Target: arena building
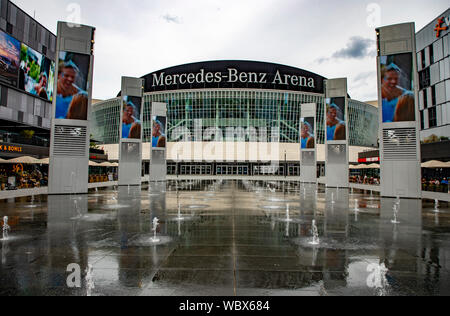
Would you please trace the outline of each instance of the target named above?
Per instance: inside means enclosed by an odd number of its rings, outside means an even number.
[[[210,61],[177,66],[154,72],[144,76],[145,82],[144,107],[143,112],[144,146],[143,150],[144,170],[148,174],[151,136],[151,102],[163,102],[167,104],[168,118],[166,135],[168,139],[168,174],[193,175],[252,175],[272,174],[287,176],[298,176],[300,172],[300,162],[299,129],[302,104],[314,103],[318,105],[317,115],[318,175],[324,175],[325,148],[324,144],[325,104],[324,83],[326,78],[302,69],[271,63],[251,61]],[[378,147],[378,108],[370,104],[349,99],[350,162],[358,163],[358,152]],[[95,103],[93,107],[91,121],[91,132],[93,136],[107,152],[111,160],[118,160],[121,100],[119,97]],[[278,144],[276,156],[254,158],[254,143]],[[219,154],[212,154],[207,150],[213,144],[220,147]],[[275,169],[271,168],[274,160],[280,167]],[[279,131],[274,139],[273,130]],[[212,129],[214,137],[204,137],[211,134]],[[180,136],[180,130],[185,132]]]

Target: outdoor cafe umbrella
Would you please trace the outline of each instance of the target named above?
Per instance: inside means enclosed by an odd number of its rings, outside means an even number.
[[[49,165],[49,158],[43,158],[45,159],[41,159],[40,158],[39,163],[45,165]]]
[[[436,169],[441,168],[448,168],[450,167],[448,163],[446,163],[439,161],[433,160],[422,164],[422,168]]]
[[[375,163],[373,164],[371,164],[367,166],[368,168],[366,169],[380,169],[380,165]]]
[[[102,167],[112,167],[112,163],[108,162],[104,162],[102,163],[101,163],[97,166]]]
[[[40,163],[39,159],[34,158],[29,156],[22,156],[24,157],[20,157],[8,160],[7,163],[22,164],[40,164]]]

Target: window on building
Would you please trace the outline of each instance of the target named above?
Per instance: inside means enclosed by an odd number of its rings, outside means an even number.
[[[424,111],[420,111],[420,118],[421,130],[424,130],[425,126],[424,121]]]
[[[423,91],[423,99],[424,109],[428,108],[428,91],[429,90],[425,89]]]
[[[423,70],[426,66],[425,51],[424,49],[421,53],[421,58],[422,68]]]
[[[431,45],[429,46],[430,58],[430,64],[434,64],[434,52],[433,45]]]
[[[13,30],[13,25],[8,22],[7,25],[6,29],[7,33],[11,34],[12,36]]]
[[[430,86],[431,81],[430,80],[430,68],[427,68],[422,71],[419,72],[419,81],[420,89],[424,89]]]
[[[437,126],[437,116],[436,107],[433,107],[428,109],[429,119],[429,128],[432,128]]]
[[[431,92],[432,104],[433,106],[437,105],[436,98],[436,86],[432,86],[431,88]]]

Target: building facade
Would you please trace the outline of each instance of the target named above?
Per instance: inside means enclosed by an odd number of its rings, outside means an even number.
[[[54,86],[53,82],[56,54],[56,36],[23,11],[10,1],[6,0],[0,0],[0,141],[1,145],[0,158],[7,158],[28,155],[40,158],[48,156],[52,102]],[[7,148],[21,148],[20,152]]]
[[[419,76],[419,104],[421,116],[421,134],[422,150],[425,154],[423,160],[431,160],[436,159],[449,161],[450,157],[447,153],[450,146],[450,8],[431,22],[416,34],[418,66]]]
[[[166,134],[169,142],[168,146],[169,174],[176,172],[173,161],[184,161],[178,171],[182,174],[221,174],[225,168],[227,174],[254,174],[266,169],[268,163],[249,158],[250,144],[256,141],[279,143],[279,154],[276,158],[283,167],[278,170],[279,174],[299,175],[299,153],[301,104],[314,103],[318,104],[317,119],[317,139],[319,154],[319,161],[325,162],[324,142],[325,130],[325,114],[324,77],[304,70],[277,64],[247,61],[212,61],[178,66],[158,71],[145,76],[145,89],[143,114],[144,146],[143,160],[149,160],[151,136],[151,102],[165,102],[168,107],[168,127]],[[94,104],[91,125],[92,136],[107,149],[110,159],[117,157],[119,138],[121,99],[120,97]],[[357,151],[362,147],[377,147],[378,139],[377,108],[372,105],[349,99],[349,120],[350,142],[354,149],[354,156],[357,161]],[[206,157],[202,149],[214,140],[224,144],[225,151],[221,157]],[[276,140],[268,138],[260,139],[261,131],[267,131],[268,136],[274,129],[279,130],[279,136]],[[181,142],[194,144],[188,155],[177,146]],[[234,151],[232,155],[226,152],[227,144],[234,143]],[[188,137],[181,137],[177,131],[182,128],[188,132]],[[214,139],[205,139],[210,130],[216,131]],[[256,131],[257,139],[251,136]]]

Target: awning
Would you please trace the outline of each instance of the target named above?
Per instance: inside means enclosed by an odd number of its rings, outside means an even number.
[[[380,169],[380,165],[376,164],[364,165],[366,164],[359,164],[361,165],[351,166],[350,165],[350,169],[353,170],[357,170],[374,169]]]
[[[101,166],[97,163],[93,161],[89,161],[89,166],[94,167],[98,167]]]
[[[108,162],[104,162],[97,165],[100,167],[112,167],[112,163]]]
[[[440,161],[433,160],[422,164],[422,168],[427,168],[431,169],[440,168],[450,168],[450,164],[449,163],[445,163]]]
[[[8,160],[7,163],[11,163],[13,164],[17,163],[22,164],[40,164],[40,160],[29,156],[22,156],[24,157],[20,157]]]
[[[45,159],[41,159],[39,160],[40,164],[47,165],[49,165],[49,158],[43,158]]]

